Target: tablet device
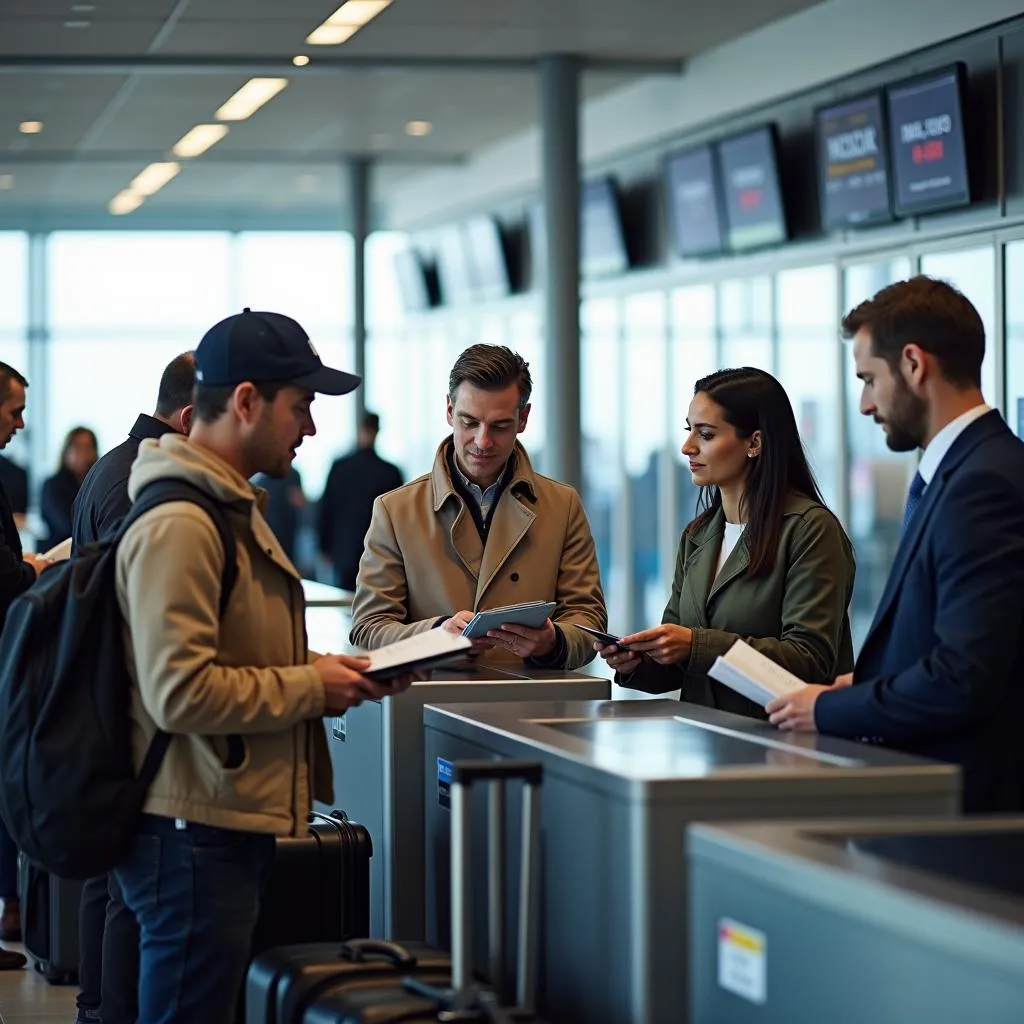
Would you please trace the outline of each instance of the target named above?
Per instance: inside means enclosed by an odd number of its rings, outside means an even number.
[[[630,649],[621,643],[621,638],[612,634],[590,627],[576,623],[567,623],[581,630],[592,636],[604,646],[613,645],[624,651],[628,651]]]
[[[472,639],[484,638],[489,631],[500,629],[503,624],[514,624],[534,628],[541,628],[557,607],[556,602],[535,602],[506,606],[478,612],[463,630],[462,636]]]

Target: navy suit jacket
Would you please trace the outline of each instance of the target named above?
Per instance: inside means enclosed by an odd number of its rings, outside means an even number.
[[[1024,811],[1024,446],[993,411],[972,422],[953,443],[928,486],[900,544],[882,599],[856,664],[853,687],[823,692],[815,705],[815,724],[822,733],[877,742],[906,752],[962,765],[964,812]]]

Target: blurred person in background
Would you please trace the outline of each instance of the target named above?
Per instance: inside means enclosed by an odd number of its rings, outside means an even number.
[[[357,447],[352,453],[335,461],[330,471],[318,511],[318,532],[321,555],[333,565],[335,584],[342,589],[354,592],[365,538],[371,522],[375,498],[403,486],[401,470],[376,454],[375,446],[380,427],[379,415],[367,411],[363,416],[357,438]]]
[[[303,510],[309,505],[303,491],[301,475],[293,465],[284,478],[276,478],[260,473],[252,482],[266,491],[268,496],[264,517],[290,560],[298,567],[298,537]]]
[[[40,571],[51,563],[32,554],[24,554],[8,498],[0,484],[0,629],[12,601],[34,583]],[[7,941],[20,941],[22,936],[21,915],[17,884],[17,849],[0,821],[0,899],[3,905],[0,914],[0,939]],[[4,448],[24,425],[27,379],[8,364],[0,362],[0,449]],[[0,949],[0,970],[19,969],[27,962],[25,956],[15,951]]]
[[[73,506],[87,474],[99,457],[97,436],[91,429],[83,426],[76,426],[69,431],[64,441],[58,471],[44,482],[41,497],[41,513],[47,532],[41,540],[42,550],[48,550],[71,536],[73,525]]]

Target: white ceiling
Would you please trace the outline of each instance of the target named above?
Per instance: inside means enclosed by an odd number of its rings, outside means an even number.
[[[246,122],[231,125],[231,133],[120,224],[156,218],[343,217],[347,193],[344,159],[353,154],[377,154],[382,161],[374,177],[375,197],[385,203],[390,189],[432,164],[457,161],[536,122],[537,80],[526,62],[555,51],[636,62],[635,68],[588,71],[583,77],[583,97],[593,97],[637,78],[647,61],[681,61],[812,4],[812,0],[474,0],[398,0],[342,47],[307,47],[304,37],[337,8],[341,0],[93,0],[0,0],[0,176],[14,175],[13,188],[0,190],[0,222],[85,222],[106,216],[106,204],[150,161],[164,159],[171,146],[195,124],[212,121],[215,109],[253,74],[274,71],[289,76],[290,85]],[[463,68],[402,65],[406,57],[474,62]],[[432,121],[435,130],[426,138],[407,137],[403,126],[412,119]],[[172,58],[189,59],[189,70],[158,70],[146,64]],[[313,74],[318,56],[333,62],[354,59],[354,66]],[[18,123],[41,119],[46,129],[38,136],[19,135]],[[304,71],[289,65],[297,53],[309,53],[315,63]],[[244,58],[267,58],[259,70],[238,66]],[[11,68],[12,58],[32,61],[28,67]]]

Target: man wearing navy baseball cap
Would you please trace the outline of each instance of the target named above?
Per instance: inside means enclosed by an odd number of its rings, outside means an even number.
[[[249,955],[261,887],[273,856],[275,837],[304,836],[312,799],[331,803],[331,771],[322,718],[403,689],[411,679],[387,687],[365,678],[366,660],[342,655],[310,656],[306,645],[302,580],[261,513],[267,494],[249,483],[256,473],[285,476],[301,440],[316,433],[310,408],[316,392],[341,396],[358,386],[361,378],[324,365],[301,326],[286,315],[246,310],[211,327],[195,350],[196,380],[190,436],[169,435],[142,443],[128,483],[132,499],[155,481],[179,480],[200,491],[213,509],[176,497],[139,515],[117,548],[117,598],[127,625],[127,665],[131,676],[134,749],[137,770],[159,728],[173,737],[148,794],[135,846],[116,872],[126,903],[138,918],[141,940],[138,1024],[223,1022],[232,1018]],[[226,551],[212,514],[217,511],[233,536],[238,573],[223,611],[219,610]]]

